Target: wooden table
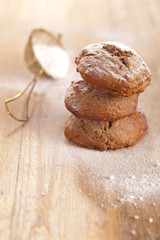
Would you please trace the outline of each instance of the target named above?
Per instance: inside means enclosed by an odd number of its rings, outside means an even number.
[[[154,202],[145,197],[133,205],[126,201],[122,202],[117,192],[105,190],[100,183],[103,183],[101,174],[95,175],[97,165],[99,170],[101,161],[106,159],[105,167],[107,170],[107,159],[128,154],[129,157],[142,158],[149,163],[160,158],[160,145],[159,141],[160,131],[159,119],[160,115],[160,97],[159,93],[160,87],[160,70],[159,66],[160,46],[159,40],[160,36],[160,4],[158,0],[115,0],[111,1],[103,0],[60,1],[40,0],[18,0],[14,1],[0,0],[0,7],[0,135],[0,240],[27,240],[36,239],[47,240],[51,239],[58,240],[67,240],[132,239],[160,239],[160,201],[158,196]],[[71,81],[79,78],[75,70],[74,59],[82,47],[88,44],[105,40],[113,40],[125,43],[135,49],[147,63],[151,69],[152,75],[152,86],[141,96],[139,101],[145,112],[148,120],[149,130],[146,136],[134,148],[111,152],[107,151],[100,154],[98,151],[83,149],[77,147],[67,142],[63,136],[64,123],[69,114],[65,108],[63,103],[65,92]],[[53,80],[44,78],[40,79],[30,102],[30,110],[31,118],[27,124],[16,122],[7,115],[4,108],[4,100],[14,95],[25,86],[33,76],[26,67],[23,58],[24,47],[31,30],[37,27],[44,27],[56,33],[62,33],[64,41],[71,58],[71,68],[65,79]],[[22,114],[23,108],[22,99],[12,104],[12,110],[18,115]],[[152,157],[147,159],[147,154]]]

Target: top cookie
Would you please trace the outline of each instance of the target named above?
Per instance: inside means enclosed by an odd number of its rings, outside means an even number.
[[[113,95],[126,96],[130,96],[134,94],[143,92],[150,83],[151,79],[151,74],[149,69],[146,64],[135,51],[124,45],[116,42],[101,42],[103,43],[92,44],[84,48],[80,53],[78,57],[76,57],[75,62],[77,65],[77,70],[85,81],[91,84],[96,88],[100,90]]]

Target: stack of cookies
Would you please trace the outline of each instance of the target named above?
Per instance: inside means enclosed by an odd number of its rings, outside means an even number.
[[[101,42],[103,43],[93,44],[88,46],[83,49],[75,61],[77,65],[77,70],[82,76],[83,80],[72,82],[66,94],[65,101],[66,108],[73,114],[68,119],[65,126],[65,135],[67,139],[82,147],[95,148],[102,150],[111,149],[117,149],[130,146],[136,143],[143,135],[148,128],[145,116],[141,111],[137,111],[138,95],[145,90],[150,83],[151,79],[150,71],[146,64],[135,51],[122,44],[114,42]]]

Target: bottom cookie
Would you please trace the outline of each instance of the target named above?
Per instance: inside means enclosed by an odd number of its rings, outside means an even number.
[[[64,134],[69,141],[71,141],[80,146],[85,147],[92,149],[96,148],[102,151],[108,149],[117,149],[134,145],[143,135],[148,128],[146,118],[142,112],[138,111],[128,117],[123,118],[113,121],[93,121],[85,119],[78,118],[73,115],[70,116],[66,122]]]

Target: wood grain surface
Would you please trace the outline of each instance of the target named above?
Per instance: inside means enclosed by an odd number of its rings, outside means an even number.
[[[160,201],[158,196],[153,203],[147,198],[142,201],[137,201],[135,206],[126,202],[119,203],[115,192],[104,192],[104,189],[98,188],[95,181],[94,174],[90,174],[85,166],[85,159],[88,155],[94,161],[98,161],[99,152],[93,150],[79,149],[66,141],[63,134],[64,123],[69,114],[64,106],[64,98],[65,92],[71,81],[79,77],[75,70],[74,58],[83,47],[91,43],[107,40],[118,41],[128,45],[137,51],[147,63],[151,69],[152,75],[152,85],[140,99],[140,103],[145,111],[148,121],[150,130],[146,138],[149,144],[152,131],[156,131],[156,136],[160,136],[160,126],[158,122],[160,115],[160,69],[159,65],[160,47],[159,41],[160,35],[160,2],[156,0],[112,0],[84,0],[78,1],[68,0],[0,0],[0,128],[0,240],[83,240],[114,240],[137,239],[145,240],[150,239],[160,239]],[[66,78],[54,81],[50,79],[40,78],[32,97],[30,104],[30,112],[31,118],[27,124],[16,122],[7,115],[4,108],[4,100],[13,96],[26,85],[33,76],[26,67],[24,61],[24,47],[31,30],[37,27],[43,27],[55,33],[61,33],[71,59],[71,67]],[[24,102],[24,97],[12,104],[11,109],[18,115],[23,114]],[[154,147],[154,137],[151,138],[152,149],[148,143],[148,151],[156,151],[160,159],[158,141]],[[141,151],[140,155],[147,158],[145,154],[145,148],[141,149],[142,140],[132,151]],[[102,156],[109,156],[107,150]],[[139,216],[138,220],[133,219],[135,215]],[[147,220],[152,217],[152,223]]]

